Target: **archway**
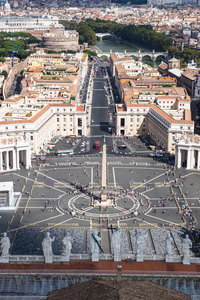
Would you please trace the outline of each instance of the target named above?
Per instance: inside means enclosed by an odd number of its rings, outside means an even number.
[[[152,60],[150,55],[146,55],[142,57],[142,62],[144,62],[146,64],[152,66],[150,67],[154,67],[154,62]]]
[[[158,55],[156,58],[156,63],[159,64],[162,62],[160,61],[165,61],[165,59],[164,55]]]
[[[145,62],[153,62],[150,55],[145,55],[142,57],[142,61]]]
[[[138,59],[135,55],[131,55],[131,56],[136,62]]]

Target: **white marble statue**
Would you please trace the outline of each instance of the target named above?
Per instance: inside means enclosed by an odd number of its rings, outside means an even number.
[[[173,249],[173,245],[172,247],[173,243],[173,238],[171,236],[170,232],[167,232],[166,247],[166,254],[168,255],[172,255],[174,254]]]
[[[100,250],[98,245],[93,237],[91,235],[91,252],[92,254],[95,253],[93,254],[98,253],[99,255]],[[98,234],[93,233],[94,236],[99,243],[101,241],[101,237],[99,236],[98,235]]]
[[[49,231],[48,233],[47,231],[46,237],[43,239],[42,244],[42,248],[44,255],[44,256],[48,257],[49,256],[53,256],[52,247],[52,243],[55,239],[55,237],[51,238],[50,235]]]
[[[142,255],[143,255],[144,248],[146,236],[147,235],[142,232],[138,232],[137,241],[137,254]]]
[[[69,256],[71,253],[72,245],[71,241],[72,241],[71,235],[70,237],[69,232],[67,232],[66,237],[65,235],[62,241],[63,245],[63,250],[62,255]]]
[[[4,257],[9,256],[10,242],[9,238],[7,237],[7,233],[4,233],[2,238],[1,239],[0,244],[1,242],[1,256]]]
[[[182,248],[183,256],[188,257],[190,257],[190,250],[192,246],[192,244],[191,240],[190,240],[188,235],[187,234],[184,240],[183,238],[182,244]]]
[[[117,254],[118,255],[120,254],[121,246],[120,230],[117,226],[117,229],[112,233],[111,238],[111,247],[113,254]]]

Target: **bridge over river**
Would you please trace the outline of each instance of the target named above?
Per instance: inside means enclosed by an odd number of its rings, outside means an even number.
[[[140,61],[146,56],[146,57],[150,57],[153,62],[155,62],[158,57],[162,57],[163,59],[167,59],[168,57],[168,51],[164,52],[155,52],[155,50],[147,52],[148,51],[142,52],[140,50],[136,52],[126,52],[126,50],[123,52],[115,52],[116,55],[120,55],[125,54],[129,56],[131,56],[135,58]],[[112,50],[110,50],[110,52],[105,52],[97,53],[98,58],[99,57],[103,56],[107,56],[109,58],[111,53],[112,53]]]

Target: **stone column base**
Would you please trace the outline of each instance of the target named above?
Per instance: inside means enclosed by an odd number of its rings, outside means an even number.
[[[140,254],[137,254],[136,257],[136,261],[139,262],[143,262],[144,260],[144,256]]]
[[[0,256],[0,263],[9,263],[9,256]]]
[[[53,256],[45,256],[45,263],[53,263]]]
[[[63,255],[62,257],[62,261],[64,261],[69,262],[70,260],[70,255]]]
[[[119,254],[114,254],[114,261],[116,262],[120,262],[121,260],[121,255]]]
[[[190,265],[190,257],[183,257],[182,263],[185,265]]]
[[[165,258],[165,262],[168,262],[166,263],[170,262],[174,262],[174,257],[171,255],[166,255]]]
[[[98,262],[99,260],[99,253],[92,253],[92,261],[93,261],[96,262],[94,261]]]

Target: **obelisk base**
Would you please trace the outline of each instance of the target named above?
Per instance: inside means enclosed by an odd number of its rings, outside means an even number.
[[[102,189],[101,194],[101,202],[106,202],[107,200],[107,193],[105,189]]]

